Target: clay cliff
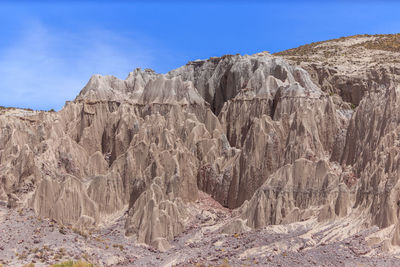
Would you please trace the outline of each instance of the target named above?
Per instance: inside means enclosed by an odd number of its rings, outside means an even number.
[[[44,112],[2,108],[0,118],[0,200],[7,202],[10,209],[21,206],[32,208],[38,217],[54,219],[61,224],[82,229],[96,229],[108,224],[113,217],[126,211],[125,234],[161,250],[170,250],[170,242],[184,231],[192,218],[191,204],[198,201],[200,192],[205,192],[226,208],[233,209],[234,220],[220,229],[228,233],[315,219],[318,223],[353,217],[361,218],[363,226],[355,230],[376,226],[382,229],[390,227],[396,230],[379,241],[399,245],[400,109],[399,64],[396,60],[400,50],[392,44],[399,35],[363,36],[343,38],[317,43],[271,55],[265,52],[253,55],[230,55],[191,62],[166,74],[158,74],[151,70],[134,69],[124,81],[112,76],[94,75],[74,100],[67,102],[60,112]]]

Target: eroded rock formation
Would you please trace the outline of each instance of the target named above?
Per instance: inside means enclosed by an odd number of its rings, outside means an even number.
[[[224,206],[236,210],[237,219],[223,231],[232,233],[273,224],[285,224],[315,218],[319,221],[333,220],[360,213],[365,226],[387,227],[394,224],[398,229],[400,160],[400,93],[396,75],[391,76],[371,65],[361,80],[348,74],[351,61],[342,64],[337,71],[323,65],[315,65],[320,58],[315,54],[311,60],[301,60],[310,51],[301,49],[280,53],[289,60],[263,53],[247,56],[233,55],[191,62],[166,74],[158,74],[150,70],[137,69],[124,80],[109,76],[94,75],[73,102],[69,102],[57,113],[11,109],[0,110],[0,200],[9,202],[9,208],[21,205],[32,207],[38,216],[52,218],[63,224],[83,228],[94,228],[107,224],[114,215],[126,211],[128,215],[125,224],[126,234],[135,237],[137,241],[165,250],[170,247],[169,242],[185,230],[185,225],[192,218],[188,205],[198,199],[199,190],[206,192]],[[328,42],[315,47],[319,53],[325,54],[345,42],[344,49],[354,52],[358,44],[375,55],[377,51],[362,43],[379,38],[365,36]],[[398,230],[392,235],[392,244],[399,245]],[[343,59],[332,53],[328,61],[332,63]],[[388,72],[396,73],[396,67]]]

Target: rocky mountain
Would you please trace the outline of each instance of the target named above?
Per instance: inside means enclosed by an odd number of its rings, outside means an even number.
[[[210,231],[222,239],[230,235],[245,235],[249,238],[258,231],[265,233],[296,232],[296,244],[272,243],[255,249],[256,245],[243,251],[244,255],[256,255],[265,261],[271,258],[265,254],[281,256],[289,251],[299,253],[306,247],[316,249],[327,244],[333,245],[358,235],[367,243],[369,257],[399,252],[400,166],[400,87],[399,35],[360,35],[311,44],[271,55],[266,52],[253,55],[230,55],[191,62],[166,74],[158,74],[151,70],[134,69],[124,81],[112,76],[94,75],[73,102],[68,100],[60,112],[43,112],[4,108],[0,110],[0,199],[10,209],[32,209],[37,217],[50,219],[65,227],[81,232],[108,229],[118,220],[123,220],[124,237],[131,247],[147,244],[164,253],[176,250],[184,236],[187,243],[195,246]],[[171,262],[171,255],[156,264],[190,264],[186,255],[178,254],[178,258]],[[211,211],[202,201],[205,195],[218,202]]]

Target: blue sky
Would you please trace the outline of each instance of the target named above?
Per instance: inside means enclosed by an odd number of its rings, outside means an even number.
[[[227,54],[249,54],[265,51],[275,52],[312,42],[356,34],[395,33],[400,32],[400,4],[395,1],[265,1],[185,1],[180,1],[57,1],[0,1],[0,105],[59,110],[68,99],[72,101],[93,74],[109,74],[125,79],[129,72],[137,67],[151,68],[163,74],[192,60]]]

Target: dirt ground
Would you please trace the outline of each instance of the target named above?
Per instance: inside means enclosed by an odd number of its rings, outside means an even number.
[[[6,266],[21,266],[27,263],[33,263],[37,266],[43,266],[71,259],[75,260],[82,259],[101,266],[400,266],[400,260],[395,253],[387,254],[383,252],[379,246],[372,247],[367,244],[366,237],[378,229],[372,228],[338,241],[329,241],[326,237],[337,225],[332,225],[313,232],[310,238],[305,238],[310,232],[311,223],[298,224],[292,227],[276,226],[254,231],[247,231],[242,233],[226,234],[221,231],[221,226],[225,225],[232,220],[231,211],[221,206],[206,194],[201,194],[201,199],[192,205],[193,215],[186,230],[171,242],[172,248],[164,253],[144,244],[135,244],[134,239],[124,236],[124,223],[126,214],[123,214],[108,226],[92,232],[85,232],[58,225],[55,221],[36,218],[30,209],[7,209],[4,203],[0,203],[0,263]]]

